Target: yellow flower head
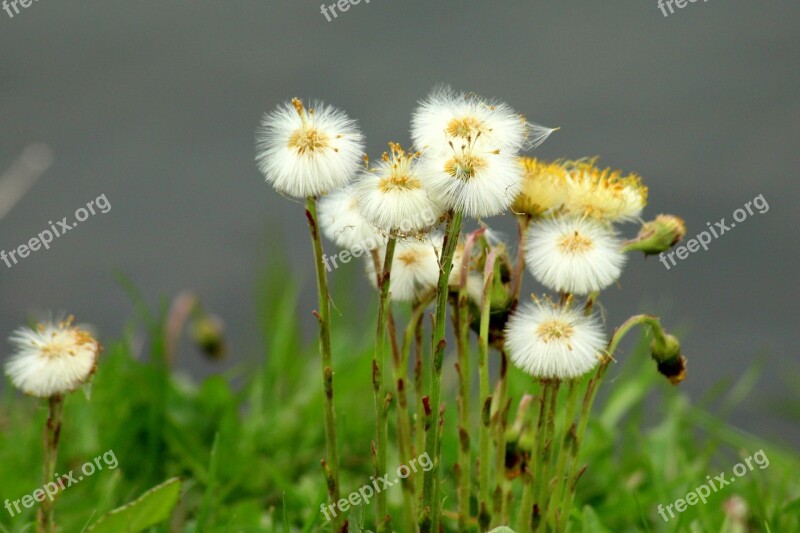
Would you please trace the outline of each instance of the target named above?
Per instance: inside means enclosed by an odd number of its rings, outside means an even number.
[[[518,213],[527,213],[535,217],[547,212],[557,210],[566,202],[567,182],[567,171],[560,162],[545,162],[535,158],[521,157],[519,162],[523,169],[523,183],[522,188],[513,205],[513,210]]]
[[[648,192],[647,187],[643,185],[639,176],[635,174],[624,176],[621,171],[608,168],[602,169],[598,167],[593,159],[568,162],[563,165],[567,174],[567,186],[565,206],[566,211],[610,222],[632,220],[638,218],[646,204]]]

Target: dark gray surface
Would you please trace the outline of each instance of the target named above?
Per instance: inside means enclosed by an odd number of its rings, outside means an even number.
[[[753,398],[736,413],[734,423],[763,435],[800,443],[798,427],[780,419],[779,407],[797,396],[797,310],[798,139],[800,132],[800,7],[796,1],[757,2],[718,0],[694,3],[665,19],[652,0],[561,2],[556,6],[533,0],[416,2],[380,0],[359,4],[333,22],[326,22],[316,2],[92,1],[70,3],[41,0],[11,20],[0,10],[0,166],[9,164],[30,141],[46,141],[54,149],[56,165],[0,224],[0,249],[10,250],[104,192],[112,204],[111,213],[93,218],[10,270],[0,263],[0,334],[4,335],[37,309],[68,310],[100,327],[104,337],[118,337],[132,307],[109,273],[116,267],[126,271],[151,302],[188,287],[197,290],[227,321],[239,361],[257,351],[253,290],[256,272],[264,263],[263,245],[274,234],[290,246],[270,245],[270,254],[288,253],[296,272],[308,283],[312,278],[304,222],[299,206],[280,197],[262,182],[253,162],[253,134],[261,113],[290,96],[319,97],[344,108],[361,122],[372,154],[380,153],[388,139],[407,142],[408,121],[416,100],[440,82],[506,100],[534,121],[563,128],[538,151],[544,157],[601,155],[605,163],[642,173],[652,193],[646,216],[670,211],[685,216],[691,236],[763,193],[771,211],[751,218],[668,272],[656,260],[632,260],[617,288],[604,298],[611,325],[644,308],[663,314],[665,325],[684,327],[691,374],[685,386],[696,399],[721,378],[736,379],[761,353],[768,361]],[[185,355],[185,364],[201,375],[212,369]],[[303,308],[312,306],[313,287],[306,282]]]

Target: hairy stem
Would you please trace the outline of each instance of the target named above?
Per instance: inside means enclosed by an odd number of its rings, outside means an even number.
[[[550,383],[549,390],[550,397],[548,401],[547,416],[545,426],[545,431],[543,441],[543,452],[540,460],[542,464],[541,475],[539,480],[536,484],[537,492],[535,496],[538,509],[538,513],[535,512],[534,521],[534,531],[538,530],[539,526],[543,525],[548,509],[549,490],[551,477],[552,460],[553,456],[555,425],[555,415],[558,405],[558,394],[560,387],[560,381],[555,380]]]
[[[454,328],[456,332],[456,343],[458,356],[456,367],[459,380],[458,397],[457,401],[459,418],[458,427],[457,466],[458,470],[457,481],[458,516],[457,530],[462,533],[467,531],[470,518],[471,474],[470,406],[469,326],[466,294],[461,293],[466,291],[459,290],[458,301],[453,307]]]
[[[396,237],[390,237],[387,243],[382,269],[378,282],[379,300],[376,336],[373,364],[373,387],[376,417],[375,471],[376,479],[385,475],[387,467],[388,425],[388,407],[391,397],[386,391],[384,381],[385,363],[384,359],[385,335],[389,304],[390,277],[396,243]],[[377,522],[377,528],[379,533],[389,532],[391,519],[388,513],[386,494],[382,490],[376,494]]]
[[[425,447],[426,451],[432,459],[433,467],[425,473],[423,480],[423,506],[419,529],[424,533],[439,532],[439,499],[435,493],[440,465],[440,458],[438,452],[440,448],[440,426],[438,422],[440,405],[441,381],[444,353],[446,344],[445,333],[449,277],[452,269],[452,261],[463,220],[463,213],[451,211],[443,243],[437,291],[436,308],[431,350],[430,395],[429,393],[430,408],[436,420],[426,438]]]
[[[491,305],[491,295],[496,255],[493,250],[487,257],[485,267],[479,330],[479,347],[478,352],[479,380],[481,415],[481,422],[479,436],[480,461],[479,484],[479,526],[482,531],[487,531],[490,523],[489,500],[490,444],[491,399],[489,384],[488,346],[489,324]]]
[[[570,452],[569,463],[567,467],[566,490],[560,506],[557,530],[562,531],[566,530],[569,516],[574,500],[577,482],[584,470],[578,468],[578,458],[580,448],[583,442],[591,410],[600,384],[613,358],[613,355],[624,336],[635,326],[640,324],[649,325],[654,334],[663,336],[663,331],[657,317],[642,314],[631,317],[616,329],[608,344],[605,355],[595,374],[590,380],[585,391],[582,406],[579,414],[576,433]]]
[[[525,252],[524,247],[527,234],[532,218],[529,214],[522,214],[517,216],[518,232],[518,240],[517,259],[512,280],[512,293],[514,301],[518,301],[521,289],[522,283],[523,272],[525,264]]]
[[[471,401],[470,384],[471,380],[469,335],[471,318],[469,311],[469,300],[467,288],[470,260],[473,246],[479,236],[485,232],[485,227],[469,234],[464,245],[462,256],[460,264],[453,267],[459,267],[459,288],[456,312],[454,314],[457,334],[459,390],[458,406],[459,410],[459,430],[458,463],[460,471],[458,481],[458,498],[459,508],[458,531],[467,531],[469,522],[471,518],[470,507],[472,472],[471,441],[470,437],[471,429],[470,419],[471,409]]]
[[[541,475],[544,435],[544,429],[549,398],[549,382],[541,380],[540,394],[539,398],[540,406],[534,436],[533,445],[529,458],[524,467],[523,473],[525,485],[522,504],[519,515],[518,526],[518,531],[532,531],[532,520],[534,513],[534,498],[537,492],[537,488]]]
[[[397,433],[398,447],[402,461],[407,461],[416,456],[412,438],[413,436],[411,417],[409,410],[407,389],[408,383],[409,347],[410,342],[408,329],[412,329],[411,333],[413,337],[414,324],[419,320],[419,316],[412,316],[406,331],[402,348],[394,358],[395,364],[395,370],[396,392],[398,400],[397,409]],[[407,527],[416,527],[416,488],[412,477],[407,477],[402,480],[402,486],[404,493],[404,503]],[[390,315],[389,319],[390,333],[393,328],[394,321]]]
[[[576,380],[570,380],[568,387],[567,405],[564,414],[564,420],[560,429],[561,443],[558,450],[558,455],[554,477],[555,482],[550,499],[551,504],[548,506],[547,523],[553,530],[557,530],[558,513],[563,511],[560,507],[562,500],[568,481],[565,475],[567,464],[569,454],[575,429],[574,418],[579,388],[579,382]]]
[[[59,440],[62,422],[63,398],[60,394],[48,398],[49,414],[44,433],[44,455],[43,470],[44,484],[54,482]],[[37,514],[37,532],[42,533],[55,533],[56,527],[54,516],[54,502],[46,497],[42,502]]]
[[[500,353],[501,360],[498,379],[493,397],[494,410],[493,419],[495,434],[495,485],[493,513],[494,513],[492,524],[496,527],[505,523],[505,500],[508,489],[506,477],[506,436],[508,409],[506,396],[508,383],[507,379],[508,367],[508,356],[503,349]]]
[[[413,338],[415,358],[414,369],[414,378],[416,415],[415,425],[414,456],[416,456],[424,450],[425,428],[425,411],[423,403],[425,381],[424,376],[423,349],[423,322],[425,305],[418,308],[415,307],[415,313],[418,309],[418,314],[412,314],[412,322],[409,323],[409,328],[413,325],[413,330],[411,334]],[[410,343],[409,331],[407,329],[407,334],[408,342]]]
[[[313,247],[317,279],[318,305],[319,309],[316,314],[320,328],[320,351],[322,362],[324,424],[327,458],[324,469],[326,474],[329,500],[329,504],[336,504],[340,498],[339,475],[339,462],[336,432],[336,420],[333,390],[333,369],[330,333],[330,303],[327,280],[327,272],[325,267],[320,233],[317,216],[316,197],[309,197],[307,201],[306,216],[309,225]],[[338,533],[343,527],[343,518],[340,513],[332,518],[333,530]]]

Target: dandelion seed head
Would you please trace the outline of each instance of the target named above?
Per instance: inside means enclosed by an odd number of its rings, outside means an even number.
[[[531,226],[525,245],[526,265],[535,278],[546,287],[556,291],[581,295],[604,289],[619,279],[627,256],[622,251],[622,243],[612,229],[606,225],[592,219],[567,216],[559,216],[551,219],[546,219]]]
[[[15,386],[27,394],[38,397],[46,398],[71,392],[88,381],[95,370],[101,348],[98,342],[86,331],[72,325],[73,319],[71,317],[63,321],[55,322],[50,321],[41,323],[34,329],[25,327],[17,330],[11,335],[10,342],[16,349],[5,365],[5,372]]]
[[[378,165],[363,171],[355,185],[355,192],[360,211],[364,218],[385,232],[402,237],[413,235],[427,230],[438,222],[443,212],[443,207],[437,202],[433,200],[424,185],[418,170],[418,162],[419,154],[406,152],[398,143],[390,143],[390,152],[384,153]]]
[[[351,251],[359,249],[364,250],[371,250],[386,244],[387,236],[362,216],[352,185],[333,192],[323,197],[319,203],[319,222],[324,235],[338,246]]]
[[[509,156],[495,150],[484,152],[474,145],[469,146],[453,147],[452,153],[444,155],[430,153],[423,155],[421,176],[432,197],[448,208],[462,212],[469,217],[482,218],[500,214],[507,210],[520,190],[522,177],[521,170],[514,157]]]
[[[473,218],[481,218],[500,214],[508,209],[520,191],[523,171],[516,163],[517,152],[543,141],[549,135],[531,125],[508,105],[502,102],[488,100],[473,94],[459,93],[445,87],[437,89],[422,102],[412,118],[411,134],[415,144],[422,152],[422,182],[434,199],[449,209],[453,209]]]
[[[442,235],[436,234],[433,236],[428,236],[420,240],[410,239],[397,242],[392,264],[390,291],[392,301],[414,302],[420,299],[427,293],[435,289],[437,284],[439,271],[438,256],[435,244],[436,240],[441,241]],[[374,262],[371,257],[366,260],[368,278],[373,287],[377,288],[377,281]],[[385,254],[385,246],[377,250],[381,269]]]
[[[547,301],[538,301],[519,307],[512,315],[507,324],[505,334],[505,347],[513,364],[534,377],[545,379],[574,379],[584,375],[596,367],[605,344],[605,339],[602,326],[595,316],[585,316],[582,310],[569,307],[561,307]]]
[[[340,110],[322,103],[315,103],[308,108],[297,98],[288,103],[284,103],[263,117],[256,139],[257,149],[256,162],[267,181],[283,194],[300,198],[319,195],[346,185],[357,172],[363,151],[363,139],[356,122]]]
[[[425,99],[421,101],[412,118],[411,135],[415,145],[421,150],[448,153],[450,143],[457,145],[475,142],[482,144],[482,148],[500,149],[504,151],[515,152],[526,148],[534,139],[537,143],[543,141],[541,129],[528,123],[523,116],[516,112],[506,103],[483,98],[473,93],[459,93],[448,87],[438,87]]]

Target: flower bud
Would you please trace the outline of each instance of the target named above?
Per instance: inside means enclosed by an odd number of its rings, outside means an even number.
[[[659,372],[669,379],[670,383],[676,385],[684,380],[686,376],[686,366],[687,360],[681,353],[680,341],[673,335],[665,334],[667,335],[656,335],[650,346],[651,354],[652,358],[656,361]]]
[[[504,332],[506,324],[514,303],[511,284],[512,263],[507,250],[502,243],[491,245],[484,241],[484,248],[477,262],[477,270],[483,271],[487,257],[490,251],[495,251],[494,273],[489,293],[490,303],[489,332],[488,336],[489,344],[498,350],[502,350],[504,343]],[[473,318],[470,328],[478,334],[480,327],[480,307],[481,301],[475,301],[471,307],[471,314]]]
[[[226,345],[224,333],[224,326],[222,320],[215,316],[203,312],[194,318],[190,332],[191,339],[202,352],[211,359],[216,360],[224,358],[226,354]]]
[[[684,236],[686,232],[685,222],[679,217],[672,215],[666,215],[662,214],[657,216],[654,220],[645,223],[640,230],[636,238],[626,242],[623,249],[625,252],[636,251],[640,251],[647,255],[653,255],[661,253],[669,249],[679,242]]]

